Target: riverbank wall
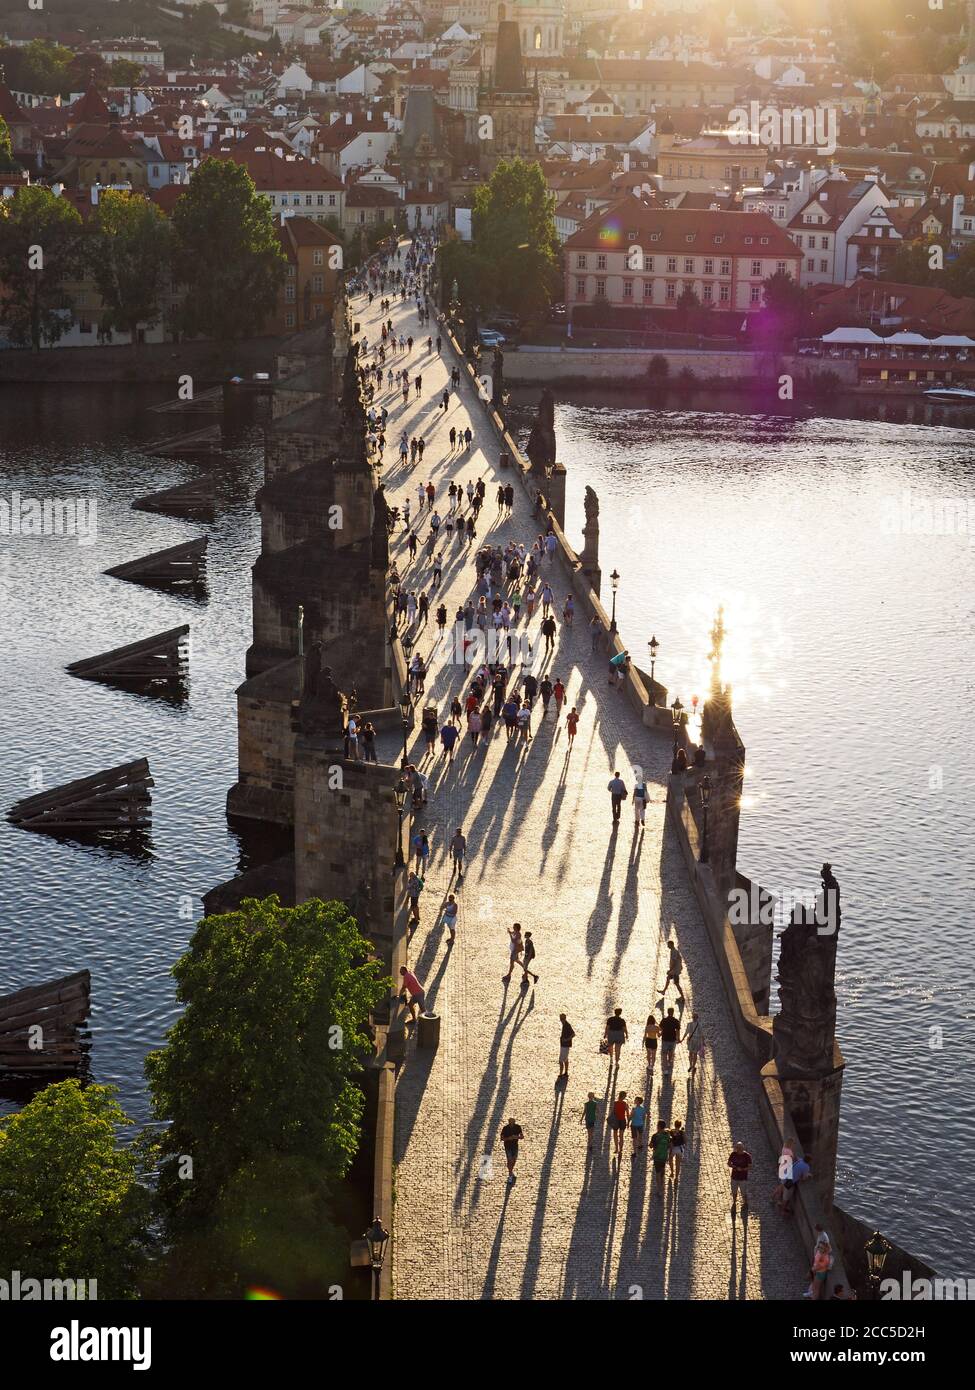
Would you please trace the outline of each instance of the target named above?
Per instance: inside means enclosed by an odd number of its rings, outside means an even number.
[[[525,346],[505,352],[505,377],[510,386],[565,386],[595,383],[606,389],[629,389],[640,383],[663,388],[686,372],[692,372],[701,384],[729,384],[777,390],[780,376],[790,375],[795,383],[812,389],[819,378],[830,372],[843,388],[857,387],[857,362],[847,359],[816,359],[772,352],[744,351],[714,351],[687,349],[613,349]],[[667,361],[668,377],[653,376],[650,365],[655,358]]]

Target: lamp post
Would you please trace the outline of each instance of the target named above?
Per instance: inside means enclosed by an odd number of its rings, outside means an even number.
[[[412,704],[408,688],[404,688],[399,702],[401,711],[402,721],[403,748],[401,768],[405,769],[408,761],[407,738],[412,710]]]
[[[868,1274],[874,1300],[878,1297],[880,1281],[886,1260],[891,1250],[891,1246],[880,1233],[875,1231],[864,1248],[867,1264]]]
[[[700,785],[701,802],[703,814],[703,834],[699,862],[704,863],[709,863],[708,816],[712,793],[712,785],[709,775],[705,775]]]
[[[377,1215],[372,1224],[364,1234],[363,1238],[368,1245],[373,1276],[373,1286],[372,1295],[373,1301],[378,1301],[380,1296],[380,1281],[389,1235]]]
[[[616,618],[616,595],[621,577],[614,567],[614,570],[610,576],[612,591],[612,610],[610,628],[610,633],[616,633],[617,629]]]
[[[397,782],[394,788],[394,796],[398,817],[398,825],[396,846],[395,869],[405,868],[405,859],[402,844],[402,822],[407,792],[405,780],[401,777]]]
[[[671,708],[673,727],[673,755],[676,759],[679,743],[679,734],[681,726],[683,711],[683,707],[678,697],[674,699]]]
[[[651,668],[650,675],[651,689],[650,693],[651,699],[651,704],[655,703],[653,690],[654,682],[655,659],[659,649],[659,643],[653,634],[648,644]]]

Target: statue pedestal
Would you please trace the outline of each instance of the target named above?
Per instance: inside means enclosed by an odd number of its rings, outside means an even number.
[[[762,1068],[762,1077],[775,1079],[781,1087],[785,1104],[791,1117],[794,1133],[812,1170],[811,1179],[826,1217],[830,1215],[833,1205],[842,1081],[845,1064],[838,1045],[834,1044],[833,1068],[824,1076],[802,1078],[781,1076],[775,1059]]]

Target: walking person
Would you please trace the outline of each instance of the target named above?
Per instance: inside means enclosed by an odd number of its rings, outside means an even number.
[[[646,783],[641,775],[634,787],[633,794],[634,820],[634,828],[643,827],[645,823],[645,812],[649,797]]]
[[[458,885],[463,881],[465,856],[467,847],[467,840],[461,828],[457,827],[450,842],[450,851],[453,864],[453,870],[456,874]]]
[[[541,630],[545,643],[544,649],[546,654],[554,650],[554,646],[557,629],[555,618],[551,614],[542,621]]]
[[[602,625],[598,616],[594,615],[590,621],[589,625],[589,629],[591,640],[591,652],[596,653],[602,637]]]
[[[731,1208],[733,1217],[736,1210],[737,1198],[740,1192],[741,1198],[741,1206],[743,1216],[748,1207],[747,1192],[747,1181],[750,1167],[752,1163],[752,1157],[745,1148],[741,1141],[735,1143],[731,1154],[728,1159],[728,1166],[731,1170],[731,1193],[732,1203]]]
[[[670,1148],[670,1134],[665,1120],[660,1120],[651,1141],[651,1148],[656,1186],[662,1198],[664,1194],[664,1171],[667,1165]]]
[[[644,1136],[646,1117],[646,1111],[642,1096],[637,1095],[632,1109],[630,1113],[630,1128],[634,1158],[644,1147]]]
[[[362,725],[360,736],[364,759],[367,762],[377,763],[378,759],[375,745],[376,737],[376,731],[371,721],[367,721]]]
[[[482,729],[482,717],[478,708],[473,708],[467,716],[468,729],[473,749],[477,748]]]
[[[619,825],[621,806],[628,794],[627,789],[617,769],[607,787],[611,797],[612,817],[614,826]]]
[[[450,893],[443,910],[444,921],[449,933],[447,944],[449,946],[454,944],[456,937],[456,926],[458,914],[458,906],[455,895]]]
[[[416,1010],[422,1011],[425,1003],[425,989],[414,974],[405,966],[401,966],[399,972],[401,979],[401,986],[400,999],[407,1003],[406,995],[409,994],[408,1006],[410,1011],[410,1022],[416,1022]]]
[[[574,742],[578,729],[579,715],[577,709],[574,707],[568,712],[567,719],[568,745],[570,750]]]
[[[509,1117],[508,1122],[501,1131],[501,1141],[504,1148],[508,1173],[508,1185],[512,1186],[516,1181],[515,1167],[517,1162],[519,1150],[519,1144],[524,1138],[523,1130],[514,1117]]]
[[[565,1013],[561,1013],[558,1018],[561,1026],[560,1039],[559,1068],[559,1076],[569,1077],[569,1063],[572,1044],[575,1034],[574,1030],[568,1021]]]
[[[630,1114],[630,1109],[627,1103],[627,1094],[626,1090],[620,1090],[613,1106],[612,1123],[614,1136],[615,1154],[617,1158],[621,1157],[623,1144],[623,1138],[629,1122]]]
[[[680,998],[683,1002],[684,996],[680,982],[680,978],[683,962],[682,957],[673,940],[668,940],[669,955],[668,970],[664,986],[660,990],[661,998],[665,995],[670,981],[674,983]]]
[[[694,1012],[682,1039],[687,1045],[689,1061],[689,1080],[693,1080],[698,1060],[704,1049],[704,1037],[699,1013]]]
[[[516,923],[508,930],[509,940],[509,967],[507,975],[501,977],[504,983],[510,982],[511,976],[515,963],[519,962],[523,951],[523,942],[520,923]]]
[[[561,714],[561,709],[566,697],[566,689],[561,679],[556,678],[552,691],[556,706],[556,719],[558,720]]]
[[[618,1067],[620,1056],[620,1048],[628,1039],[628,1030],[626,1022],[623,1016],[621,1007],[617,1007],[606,1022],[603,1041],[611,1061]]]
[[[410,917],[419,923],[419,912],[418,907],[420,895],[424,887],[424,879],[416,872],[411,870],[407,883],[407,896],[410,906]]]
[[[595,1132],[598,1109],[595,1093],[590,1091],[583,1107],[582,1122],[587,1132],[587,1150],[590,1154],[593,1150],[593,1137]]]
[[[672,1075],[676,1045],[679,1039],[680,1031],[680,1021],[674,1015],[674,1008],[669,1008],[666,1016],[662,1019],[660,1024],[662,1073],[664,1077],[668,1078]]]
[[[459,732],[452,720],[443,724],[440,730],[440,738],[443,752],[448,756],[448,762],[452,762],[455,747],[459,738]]]
[[[686,1140],[686,1133],[680,1119],[676,1119],[670,1131],[670,1145],[668,1157],[671,1177],[676,1186],[679,1179]]]
[[[529,968],[535,957],[536,953],[531,931],[526,931],[524,935],[524,943],[522,961],[523,976],[522,985],[527,987],[529,975],[537,986],[539,976]]]
[[[644,1042],[647,1058],[647,1068],[652,1076],[655,1066],[660,1029],[655,1016],[652,1011],[647,1018],[644,1033]]]
[[[551,680],[545,675],[539,685],[539,692],[541,696],[543,705],[543,717],[547,716],[549,704],[553,691],[553,686]]]

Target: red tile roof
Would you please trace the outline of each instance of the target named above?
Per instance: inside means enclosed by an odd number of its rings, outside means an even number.
[[[627,249],[630,233],[635,233],[635,242],[644,247],[653,244],[654,254],[707,254],[715,248],[720,255],[752,255],[764,258],[801,259],[801,253],[788,235],[765,214],[720,211],[653,208],[631,195],[627,196],[594,214],[566,243],[567,249],[584,250]]]

